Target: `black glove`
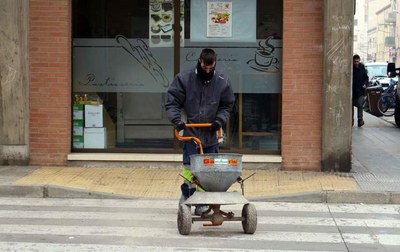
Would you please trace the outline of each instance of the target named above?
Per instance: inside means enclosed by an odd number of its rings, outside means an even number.
[[[178,132],[185,129],[186,127],[185,123],[181,121],[175,125],[175,128]]]
[[[221,122],[220,122],[217,120],[215,120],[212,124],[210,128],[211,131],[218,131],[222,126]]]

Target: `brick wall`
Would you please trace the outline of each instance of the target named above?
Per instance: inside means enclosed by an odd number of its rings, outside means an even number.
[[[70,147],[71,111],[70,107],[71,101],[71,37],[71,5],[69,0],[30,0],[30,29],[29,33],[30,45],[30,99],[30,164],[35,165],[57,165],[66,163],[66,156],[70,151]]]
[[[323,0],[284,0],[283,56],[282,113],[282,168],[286,170],[310,170],[321,171],[321,122],[323,70]]]

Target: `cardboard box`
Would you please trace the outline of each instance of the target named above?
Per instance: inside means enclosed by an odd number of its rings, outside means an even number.
[[[73,136],[72,138],[73,144],[72,142],[73,148],[78,149],[84,148],[84,136]]]
[[[84,148],[101,149],[103,149],[107,147],[107,136],[106,129],[105,127],[99,128],[86,128],[85,126],[84,131]]]
[[[83,120],[84,112],[83,114],[84,109],[84,105],[82,104],[73,104],[73,120]]]
[[[84,123],[83,120],[73,120],[73,136],[83,136]]]
[[[85,115],[85,127],[96,127],[100,128],[103,127],[103,105],[85,105],[84,113]]]

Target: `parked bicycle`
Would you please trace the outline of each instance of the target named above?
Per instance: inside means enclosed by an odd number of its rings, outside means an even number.
[[[390,82],[389,85],[387,89],[383,91],[382,96],[378,99],[377,103],[377,107],[380,113],[385,116],[393,116],[395,112],[396,102],[397,84],[399,83],[395,80],[390,78]]]

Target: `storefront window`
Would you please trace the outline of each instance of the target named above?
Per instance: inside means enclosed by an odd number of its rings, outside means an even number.
[[[230,120],[226,126],[226,142],[221,146],[223,151],[232,151],[246,153],[280,153],[281,112],[282,20],[283,13],[282,0],[268,0],[193,1],[151,0],[147,1],[129,0],[74,0],[73,5],[73,133],[73,151],[145,152],[152,151],[169,153],[181,151],[173,135],[173,128],[167,119],[164,107],[165,94],[176,73],[182,70],[194,67],[201,50],[206,47],[212,47],[218,54],[217,70],[224,71],[231,80],[237,100]],[[174,30],[180,31],[180,40],[174,40]],[[179,29],[174,24],[175,15],[179,15]],[[177,11],[173,6],[181,6]]]

